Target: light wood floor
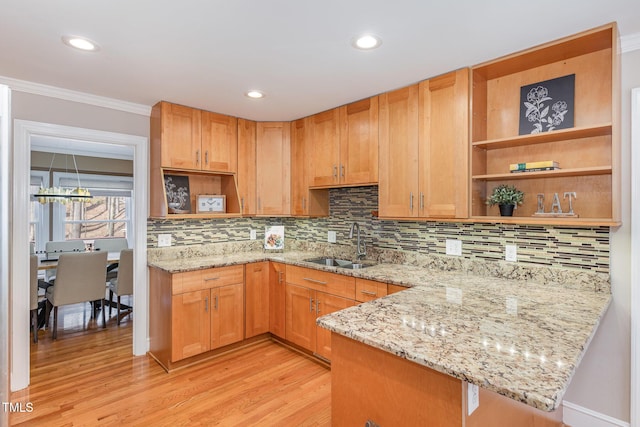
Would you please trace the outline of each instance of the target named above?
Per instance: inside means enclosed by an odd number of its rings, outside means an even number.
[[[330,373],[327,368],[277,343],[266,341],[168,374],[148,356],[132,357],[132,316],[125,317],[118,329],[115,323],[115,315],[109,320],[107,329],[102,329],[101,314],[98,326],[89,316],[89,308],[85,303],[87,315],[82,315],[83,305],[60,307],[58,340],[51,340],[49,331],[40,331],[38,344],[31,344],[31,384],[27,389],[12,393],[11,402],[32,403],[33,412],[11,413],[11,425],[46,426],[132,425],[159,426],[201,425],[214,426],[330,426]]]

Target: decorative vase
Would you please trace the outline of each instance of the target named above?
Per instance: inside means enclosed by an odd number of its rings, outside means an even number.
[[[499,205],[499,208],[501,216],[513,216],[513,211],[515,207],[515,205]]]

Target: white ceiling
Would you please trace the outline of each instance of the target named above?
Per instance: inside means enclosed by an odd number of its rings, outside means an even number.
[[[162,100],[255,120],[291,120],[396,88],[461,67],[472,65],[617,20],[621,36],[640,34],[640,0],[538,0],[534,2],[513,0],[460,0],[454,1],[404,0],[226,0],[3,0],[0,15],[0,76],[29,81],[150,106]],[[83,35],[98,42],[102,49],[96,53],[78,52],[62,44],[62,35]],[[363,52],[351,47],[351,38],[363,32],[372,32],[383,39],[383,45],[375,51]],[[244,91],[254,88],[263,90],[268,98],[256,101],[243,96]]]

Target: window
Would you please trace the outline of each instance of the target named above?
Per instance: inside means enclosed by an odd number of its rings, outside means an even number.
[[[33,251],[42,252],[45,248],[45,244],[49,239],[48,227],[49,225],[49,210],[46,205],[43,205],[34,199],[30,203],[29,240]],[[49,186],[49,176],[48,172],[42,171],[31,171],[30,176],[30,194],[36,194],[39,188]]]
[[[84,174],[80,174],[79,177],[82,187],[88,188],[92,196],[91,201],[82,203],[72,202],[65,204],[53,203],[53,240],[71,240],[75,239],[92,240],[105,237],[122,237],[127,238],[131,234],[132,220],[132,199],[133,179],[129,177]],[[78,186],[78,177],[75,173],[59,172],[53,172],[54,186],[70,187],[74,188]]]

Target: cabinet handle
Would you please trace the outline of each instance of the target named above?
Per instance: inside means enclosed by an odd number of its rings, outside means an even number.
[[[208,297],[205,297],[205,312],[208,312]]]
[[[414,193],[410,192],[410,210],[412,213],[413,209],[413,194]]]
[[[283,273],[282,271],[278,271],[278,283],[282,283],[283,281]]]
[[[422,192],[420,192],[420,208],[419,208],[422,212],[424,209],[424,193]]]
[[[341,165],[341,177],[344,178],[345,176],[345,166],[343,165]]]
[[[310,312],[311,312],[315,311],[313,310],[314,300],[311,298],[309,299],[310,303],[309,308],[310,306]]]
[[[306,208],[306,201],[305,197],[302,197],[302,209],[305,210]]]
[[[257,202],[258,207],[258,211],[260,212],[261,206],[261,200],[259,196]]]
[[[320,312],[320,302],[317,298],[316,300],[316,312],[319,316]]]
[[[241,197],[241,211],[243,214],[244,210],[244,197]]]
[[[208,150],[206,150],[205,153],[205,165],[208,165]]]
[[[199,165],[200,163],[200,150],[197,150],[196,153],[196,165]]]
[[[377,295],[377,292],[374,292],[366,290],[361,290],[361,293],[366,295],[375,296]]]
[[[210,278],[206,278],[204,279],[205,283],[207,281],[213,281],[218,280],[221,278],[219,277],[211,277]]]
[[[333,175],[334,179],[337,179],[338,177],[337,173],[337,169],[338,169],[336,165],[334,165],[333,168]]]
[[[305,280],[314,283],[318,284],[325,285],[328,283],[326,282],[310,278],[302,278]]]
[[[216,294],[214,302],[214,308],[217,312],[218,308],[218,297]]]

